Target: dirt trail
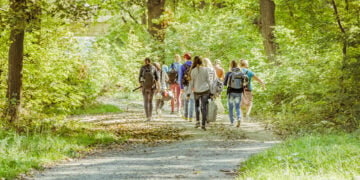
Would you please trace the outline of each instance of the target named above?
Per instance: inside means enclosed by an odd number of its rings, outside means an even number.
[[[183,133],[190,135],[190,138],[183,141],[152,147],[143,147],[127,151],[109,151],[90,156],[80,160],[65,163],[39,173],[30,179],[84,179],[88,180],[93,179],[197,179],[234,179],[238,168],[239,164],[247,159],[251,155],[262,151],[270,147],[278,142],[276,138],[269,132],[264,130],[262,124],[253,122],[243,122],[240,128],[230,127],[226,115],[219,116],[219,121],[210,125],[207,131],[194,128],[194,122],[190,123],[182,119],[177,115],[170,115],[167,110],[161,117],[156,117],[150,124],[169,124],[178,127],[182,127],[186,129]],[[144,117],[142,116],[142,104],[136,103],[114,102],[112,104],[116,104],[128,110],[128,112],[114,115],[92,116],[82,117],[83,121],[109,123],[116,123],[127,122]]]

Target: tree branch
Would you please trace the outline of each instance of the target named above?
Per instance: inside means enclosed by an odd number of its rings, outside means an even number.
[[[334,11],[338,25],[342,33],[345,34],[346,33],[344,28],[343,27],[341,23],[340,17],[338,13],[337,7],[335,1],[336,0],[332,0],[332,4],[334,9]]]

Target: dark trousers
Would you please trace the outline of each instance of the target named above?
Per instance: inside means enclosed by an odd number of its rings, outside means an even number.
[[[144,107],[146,115],[147,118],[151,118],[152,116],[153,105],[152,102],[155,89],[154,91],[153,89],[147,90],[143,89],[142,91],[144,102]]]
[[[202,126],[205,126],[207,119],[207,110],[208,100],[210,96],[210,94],[208,93],[202,93],[200,94],[194,93],[195,97],[195,102],[196,120],[198,124],[200,120],[200,102],[201,104],[201,108],[202,122]]]

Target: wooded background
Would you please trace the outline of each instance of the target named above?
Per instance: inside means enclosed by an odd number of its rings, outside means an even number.
[[[169,65],[174,59],[174,55],[189,52],[194,55],[222,60],[222,66],[227,70],[230,60],[249,59],[251,69],[267,83],[267,90],[263,92],[255,82],[254,113],[265,121],[274,125],[278,133],[284,135],[311,132],[323,132],[335,130],[352,131],[359,128],[360,102],[360,0],[321,0],[317,1],[299,0],[127,0],[0,0],[0,91],[1,127],[30,127],[71,113],[71,111],[94,101],[96,97],[113,90],[120,91],[128,91],[137,86],[138,71],[145,57],[149,57],[156,61]]]

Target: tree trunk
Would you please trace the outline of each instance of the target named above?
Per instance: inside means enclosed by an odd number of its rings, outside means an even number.
[[[164,12],[165,0],[148,0],[147,6],[148,8],[148,30],[151,35],[161,42],[163,42],[165,36],[165,32],[163,31],[164,27],[162,27],[162,23],[160,22],[153,22],[154,20],[158,20],[163,13]]]
[[[4,114],[5,119],[9,121],[9,123],[13,124],[17,121],[20,104],[21,93],[22,79],[23,54],[23,47],[25,24],[26,24],[25,17],[25,13],[24,15],[26,5],[24,0],[10,0],[10,9],[13,14],[12,19],[10,38],[10,45],[8,57],[8,77],[7,100],[8,102]]]
[[[273,31],[275,24],[275,3],[271,0],[260,0],[260,18],[261,26],[260,24],[261,32],[261,33],[263,37],[263,41],[265,52],[270,62],[275,62],[276,49],[275,40],[273,33]]]

